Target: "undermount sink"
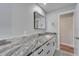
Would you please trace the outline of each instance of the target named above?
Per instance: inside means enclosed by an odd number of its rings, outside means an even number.
[[[4,40],[0,40],[0,46],[4,45],[9,44],[12,42],[10,41]]]

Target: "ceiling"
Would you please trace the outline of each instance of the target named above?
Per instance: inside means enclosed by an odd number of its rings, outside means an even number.
[[[42,3],[36,3],[47,12],[50,12],[64,7],[71,6],[75,6],[77,4],[75,3],[46,3],[46,5],[45,5]]]

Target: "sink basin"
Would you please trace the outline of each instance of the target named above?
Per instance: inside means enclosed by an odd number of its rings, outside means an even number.
[[[4,40],[0,40],[0,46],[4,45],[9,44],[12,42],[10,41]]]

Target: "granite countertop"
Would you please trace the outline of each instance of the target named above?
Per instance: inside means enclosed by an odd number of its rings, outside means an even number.
[[[25,55],[26,55],[30,52],[34,50],[45,42],[49,40],[49,38],[52,38],[54,36],[48,36],[50,35],[46,36],[48,35],[43,36],[39,36],[33,35],[35,36],[26,37],[28,36],[24,37],[20,37],[6,40],[0,41],[1,42],[0,45],[1,43],[0,48],[0,55],[5,56],[11,56],[9,55],[19,56],[22,55],[20,56]]]

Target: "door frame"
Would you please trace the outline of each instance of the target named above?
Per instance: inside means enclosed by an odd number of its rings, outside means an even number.
[[[60,16],[66,14],[70,13],[74,13],[74,9],[66,11],[65,11],[58,14],[58,45],[57,49],[60,50]],[[73,16],[73,45],[74,43],[74,14]]]

